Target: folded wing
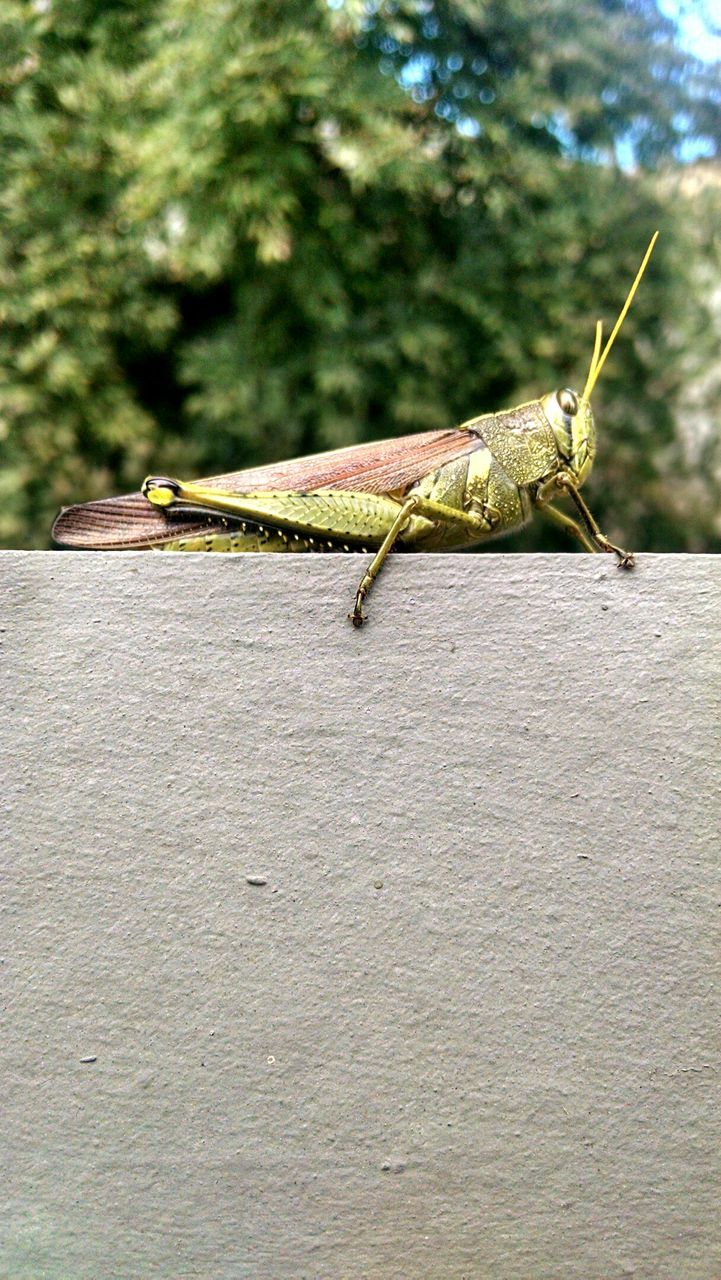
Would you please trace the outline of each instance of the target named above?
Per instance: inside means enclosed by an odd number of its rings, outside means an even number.
[[[478,436],[466,430],[429,432],[360,445],[302,458],[213,477],[197,482],[205,487],[237,493],[276,490],[314,490],[328,488],[379,494],[405,488],[445,463],[476,449],[482,443]],[[79,549],[140,549],[153,547],[203,531],[227,526],[228,518],[207,513],[154,507],[142,494],[136,493],[68,507],[56,518],[51,535],[58,544]]]

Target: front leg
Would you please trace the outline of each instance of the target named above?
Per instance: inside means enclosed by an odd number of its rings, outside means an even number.
[[[582,497],[574,480],[567,472],[562,472],[555,478],[555,483],[560,491],[567,494],[577,507],[589,539],[598,550],[615,553],[619,560],[619,567],[626,569],[633,569],[635,562],[634,553],[617,546],[611,542],[602,534],[598,525]]]

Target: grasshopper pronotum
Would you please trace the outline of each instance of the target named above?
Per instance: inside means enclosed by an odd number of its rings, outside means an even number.
[[[375,550],[375,554],[360,582],[350,619],[356,627],[364,622],[363,602],[391,549],[443,551],[471,546],[522,526],[536,509],[577,538],[588,551],[614,552],[623,568],[633,567],[633,554],[611,543],[601,532],[579,491],[591,469],[596,450],[596,435],[590,397],[642,277],[657,237],[655,232],[603,351],[601,321],[597,323],[592,361],[582,394],[564,388],[511,409],[473,418],[456,429],[433,431],[339,450],[187,483],[163,477],[148,477],[139,493],[65,508],[54,522],[53,537],[58,543],[75,548],[158,549],[173,551],[276,551]],[[576,507],[576,519],[557,508],[552,499],[566,495]]]

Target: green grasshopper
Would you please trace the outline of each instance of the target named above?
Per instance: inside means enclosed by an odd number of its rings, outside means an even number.
[[[163,477],[147,477],[140,493],[65,508],[54,522],[53,537],[59,544],[76,548],[243,552],[374,550],[375,554],[359,584],[350,620],[358,628],[365,622],[364,602],[390,550],[443,551],[473,546],[523,526],[535,509],[579,540],[587,551],[615,552],[621,567],[632,568],[634,555],[610,542],[602,533],[579,491],[591,469],[596,451],[596,434],[590,397],[634,297],[658,236],[655,232],[603,351],[601,321],[597,323],[591,364],[582,394],[564,388],[509,410],[475,417],[453,430],[441,430],[356,446],[189,483]],[[576,508],[576,520],[553,504],[560,495],[569,498]]]

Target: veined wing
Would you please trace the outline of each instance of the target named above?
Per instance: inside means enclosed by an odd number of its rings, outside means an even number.
[[[203,487],[237,493],[282,490],[303,490],[336,489],[381,494],[407,487],[445,463],[477,449],[482,443],[478,436],[467,430],[435,431],[364,444],[199,480]],[[142,549],[226,526],[230,519],[210,512],[164,509],[152,505],[139,493],[74,505],[63,510],[54,523],[52,537],[63,546],[90,549]]]

